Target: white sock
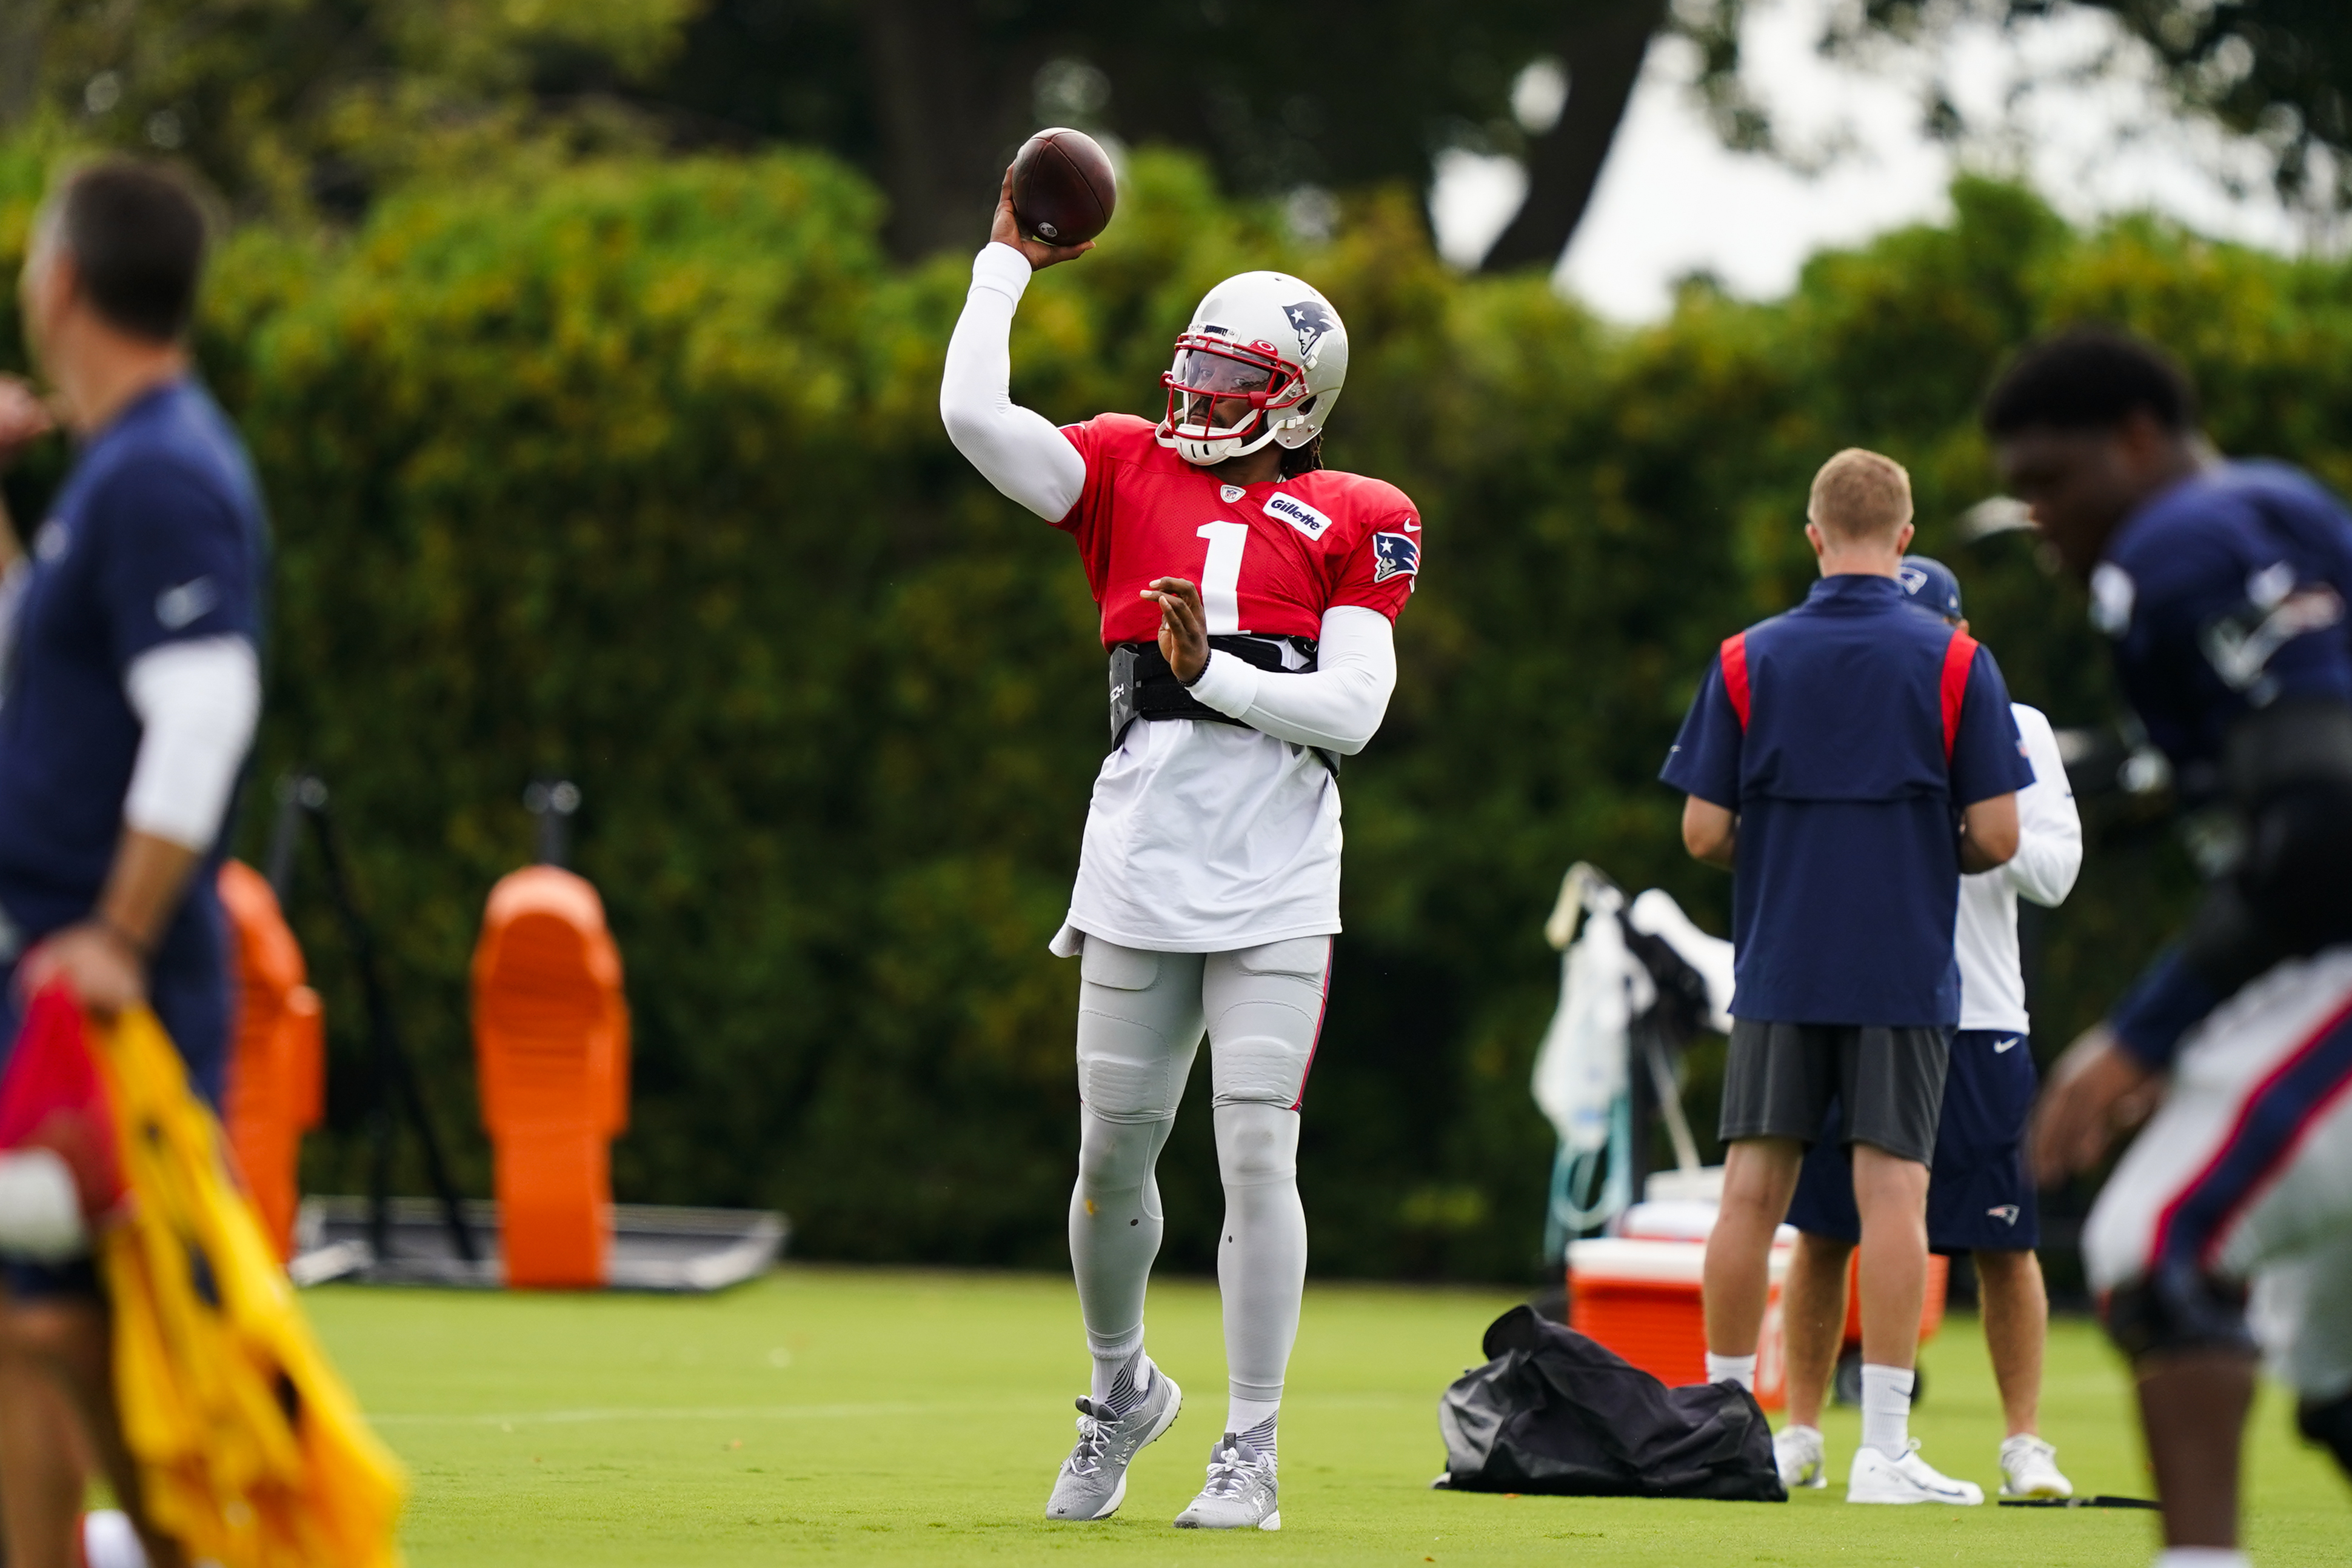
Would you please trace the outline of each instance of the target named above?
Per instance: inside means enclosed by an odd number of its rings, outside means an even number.
[[[1710,1383],[1734,1382],[1753,1394],[1756,1385],[1757,1354],[1752,1354],[1742,1356],[1720,1355],[1711,1351],[1706,1354],[1706,1380]]]
[[[2231,1548],[2198,1547],[2171,1547],[2163,1552],[2157,1560],[2156,1568],[2250,1568],[2250,1559],[2242,1550]]]
[[[1913,1370],[1864,1363],[1862,1368],[1863,1446],[1872,1448],[1891,1459],[1900,1459],[1908,1449],[1907,1420],[1915,1380]]]
[[[1142,1346],[1142,1333],[1139,1326],[1135,1332],[1108,1345],[1090,1342],[1093,1367],[1090,1395],[1093,1401],[1105,1406],[1112,1415],[1121,1415],[1139,1402],[1148,1386]]]

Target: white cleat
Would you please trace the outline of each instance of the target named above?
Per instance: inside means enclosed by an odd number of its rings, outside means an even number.
[[[1999,1452],[2003,1479],[2000,1495],[2009,1498],[2064,1500],[2074,1496],[2072,1481],[2054,1466],[2055,1447],[2033,1435],[2022,1434],[2005,1439]]]
[[[1974,1483],[1946,1477],[1919,1457],[1919,1441],[1913,1439],[1900,1458],[1891,1458],[1871,1446],[1858,1447],[1851,1468],[1846,1500],[1848,1503],[1981,1505],[1983,1491]]]
[[[1792,1424],[1773,1436],[1773,1451],[1780,1478],[1784,1487],[1791,1490],[1801,1488],[1820,1489],[1827,1487],[1822,1434],[1817,1428]]]
[[[1275,1531],[1281,1530],[1276,1456],[1260,1452],[1244,1439],[1227,1432],[1213,1445],[1204,1489],[1172,1523],[1179,1529],[1247,1529]]]

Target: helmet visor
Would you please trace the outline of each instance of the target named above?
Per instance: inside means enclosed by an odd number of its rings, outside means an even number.
[[[1261,355],[1196,346],[1181,346],[1166,382],[1171,392],[1174,422],[1184,429],[1205,435],[1237,432],[1251,423],[1255,413],[1263,407],[1276,381],[1278,364]]]

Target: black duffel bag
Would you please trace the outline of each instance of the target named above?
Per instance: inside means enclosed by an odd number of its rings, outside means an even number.
[[[1766,1418],[1748,1391],[1729,1383],[1670,1388],[1585,1335],[1543,1319],[1524,1304],[1496,1319],[1484,1337],[1486,1365],[1467,1373],[1444,1393],[1438,1414],[1449,1469],[1438,1484],[1467,1490],[1785,1502]]]

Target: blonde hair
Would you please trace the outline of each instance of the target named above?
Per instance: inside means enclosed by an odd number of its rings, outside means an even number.
[[[1843,542],[1859,542],[1890,535],[1913,518],[1913,506],[1908,473],[1894,460],[1865,449],[1849,448],[1837,453],[1821,467],[1811,485],[1807,516],[1827,534]]]

